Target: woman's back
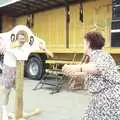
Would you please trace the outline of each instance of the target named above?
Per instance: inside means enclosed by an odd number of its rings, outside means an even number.
[[[120,84],[120,75],[118,69],[117,71],[117,67],[116,64],[111,55],[107,53],[102,50],[94,50],[91,55],[91,57],[90,62],[94,63],[96,67],[98,72],[95,74],[88,74],[88,85],[90,92],[100,92],[100,91],[110,87],[115,84]]]

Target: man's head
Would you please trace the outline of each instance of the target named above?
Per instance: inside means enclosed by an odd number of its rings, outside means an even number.
[[[22,30],[20,32],[19,30],[16,36],[16,41],[17,39],[21,47],[22,44],[23,45],[27,40],[28,42],[28,37],[27,32],[26,32]]]

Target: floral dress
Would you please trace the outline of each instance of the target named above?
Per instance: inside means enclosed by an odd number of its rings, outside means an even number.
[[[90,62],[94,63],[96,66],[98,72],[95,74],[88,74],[87,78],[88,80],[88,89],[91,94],[92,95],[91,100],[83,118],[81,119],[84,120],[120,120],[120,75],[117,69],[115,62],[111,56],[112,55],[110,55],[102,50],[94,50],[92,53],[90,60]]]

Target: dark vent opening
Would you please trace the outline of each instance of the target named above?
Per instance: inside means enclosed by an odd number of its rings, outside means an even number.
[[[117,33],[112,33],[111,36],[111,47],[120,47],[120,32],[115,32]]]

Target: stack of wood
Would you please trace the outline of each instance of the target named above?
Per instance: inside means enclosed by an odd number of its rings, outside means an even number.
[[[69,82],[68,85],[68,89],[71,90],[81,90],[85,89],[85,80],[86,76],[84,74],[79,76],[73,77],[71,77]],[[84,55],[81,61],[81,64],[86,63],[90,62],[89,61],[89,56],[88,55]]]
[[[83,90],[85,85],[84,80],[85,82],[85,76],[77,76],[79,77],[71,78],[68,84],[68,89],[71,90]]]

